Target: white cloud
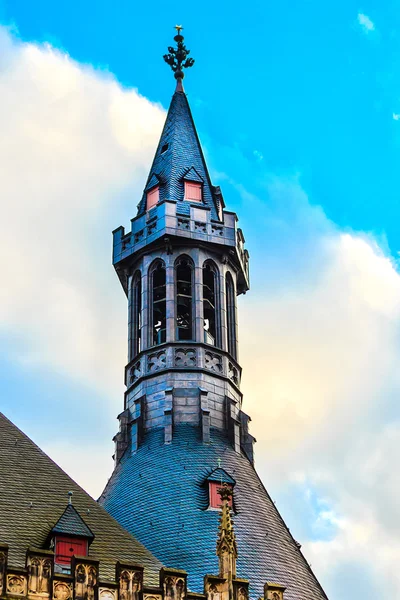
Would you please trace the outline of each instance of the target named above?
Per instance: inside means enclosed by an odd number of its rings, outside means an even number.
[[[398,400],[400,393],[400,276],[394,261],[384,253],[373,238],[366,235],[340,231],[305,201],[304,192],[295,181],[274,180],[268,187],[268,204],[274,206],[275,218],[258,238],[258,256],[264,257],[262,286],[253,294],[249,293],[241,302],[240,323],[241,354],[244,371],[244,408],[253,417],[252,432],[258,441],[256,448],[257,467],[270,489],[279,491],[288,480],[310,485],[331,505],[335,535],[319,541],[301,539],[306,555],[332,595],[345,600],[364,597],[357,589],[355,570],[346,591],[337,592],[340,569],[358,563],[387,595],[400,596],[400,579],[396,566],[400,548],[400,511],[397,500],[400,478],[398,474],[400,423]],[[299,527],[294,523],[288,523],[297,538]],[[327,514],[324,508],[319,515],[326,519]],[[259,220],[263,210],[258,207]],[[372,598],[376,588],[371,587]]]
[[[360,12],[359,14],[358,12],[357,19],[359,24],[363,30],[363,31],[367,33],[371,32],[375,30],[375,26],[373,21],[366,15]]]
[[[48,366],[64,374],[98,386],[103,392],[115,389],[115,381],[120,381],[126,354],[117,333],[123,325],[125,316],[125,300],[110,263],[111,231],[121,224],[128,224],[135,211],[164,117],[164,111],[132,90],[123,89],[110,75],[76,63],[66,55],[47,45],[24,44],[12,38],[4,28],[0,28],[0,157],[1,173],[0,266],[3,284],[0,289],[0,330],[11,332],[20,343],[17,352],[19,359],[31,364]]]
[[[317,574],[334,589],[340,567],[357,561],[379,581],[379,594],[394,597],[400,594],[400,582],[396,562],[399,551],[398,467],[400,434],[398,399],[400,392],[399,360],[400,278],[394,263],[370,236],[340,231],[327,219],[320,207],[311,206],[297,180],[269,179],[267,204],[237,185],[251,207],[257,206],[259,233],[252,266],[254,291],[240,301],[240,334],[246,410],[253,416],[257,465],[269,488],[278,492],[287,480],[311,485],[325,499],[319,518],[337,529],[330,541],[301,540]],[[0,223],[0,266],[3,284],[0,289],[0,328],[17,339],[16,355],[31,368],[45,366],[116,397],[115,382],[122,380],[126,302],[112,269],[105,239],[111,240],[110,231],[133,215],[164,118],[164,111],[133,91],[123,90],[111,76],[82,66],[48,46],[21,44],[0,28],[0,148],[2,216]],[[46,449],[82,483],[93,490],[100,490],[110,466],[97,470],[104,460],[104,453],[91,445],[83,462],[68,443],[48,443]],[[344,600],[360,598],[354,575],[347,593],[336,596]],[[95,452],[102,457],[95,467],[91,459]],[[372,21],[363,22],[359,24],[372,31]],[[287,523],[296,534],[296,523]]]
[[[400,120],[400,114],[398,113],[393,113],[392,118],[397,121]]]

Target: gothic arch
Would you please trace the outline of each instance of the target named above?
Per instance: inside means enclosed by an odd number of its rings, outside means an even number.
[[[237,358],[237,337],[236,332],[237,328],[236,317],[236,296],[234,282],[231,273],[227,271],[226,278],[226,304],[227,326],[227,341],[228,351],[236,361]]]
[[[150,266],[148,271],[149,289],[149,346],[155,346],[166,342],[166,268],[165,263],[162,259],[158,258]]]
[[[194,288],[195,290],[194,279],[195,266],[191,257],[185,254],[181,254],[174,262],[175,282],[176,314],[175,335],[177,341],[193,341],[195,338],[194,313]]]
[[[130,302],[130,360],[137,356],[141,350],[141,319],[142,297],[141,298],[142,291],[141,270],[136,270],[132,276]]]
[[[203,318],[204,342],[217,347],[221,348],[221,317],[220,294],[220,273],[217,265],[212,259],[208,259],[203,262],[202,275],[203,297]]]

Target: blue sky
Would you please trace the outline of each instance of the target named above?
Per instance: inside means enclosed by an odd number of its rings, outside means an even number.
[[[397,465],[400,443],[399,379],[400,341],[400,278],[397,263],[400,247],[398,166],[400,155],[400,11],[396,3],[323,3],[315,1],[241,4],[206,2],[177,9],[164,3],[61,2],[0,1],[0,110],[3,218],[0,224],[0,349],[1,409],[95,496],[99,494],[111,470],[112,439],[123,400],[123,369],[126,358],[126,301],[111,266],[111,231],[134,216],[174,86],[173,76],[161,57],[172,40],[174,23],[183,23],[188,46],[196,62],[184,81],[214,183],[221,185],[228,208],[238,212],[251,256],[251,291],[239,300],[241,357],[246,410],[253,416],[252,431],[257,439],[257,469],[332,599],[370,600],[380,593],[400,594],[400,581],[395,564],[400,550]]]
[[[399,147],[398,123],[392,117],[400,111],[400,84],[396,77],[400,65],[399,12],[395,2],[386,2],[382,8],[375,2],[337,2],[334,6],[316,1],[242,4],[203,2],[200,10],[193,3],[176,9],[167,3],[97,2],[74,0],[55,4],[42,0],[33,4],[24,0],[0,1],[0,17],[3,23],[15,23],[23,39],[49,42],[65,49],[74,59],[109,69],[124,85],[137,87],[141,94],[167,106],[171,92],[170,74],[159,57],[171,39],[171,24],[183,21],[188,44],[197,62],[187,87],[192,101],[196,103],[196,121],[203,134],[229,146],[240,144],[241,152],[252,158],[257,150],[274,171],[301,170],[303,180],[312,201],[322,203],[328,216],[341,225],[386,234],[391,248],[396,252],[400,246],[397,224],[397,170]],[[358,22],[357,14],[366,14],[375,28],[369,30]],[[226,162],[217,160],[217,167],[227,169]]]

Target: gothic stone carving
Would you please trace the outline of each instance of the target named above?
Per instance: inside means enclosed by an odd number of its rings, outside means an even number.
[[[238,371],[236,367],[235,368],[231,362],[229,362],[228,369],[228,377],[237,385],[239,384],[239,380]]]
[[[53,581],[53,596],[54,600],[70,600],[72,597],[72,585],[68,583],[61,581]]]
[[[218,373],[222,373],[222,359],[220,355],[210,352],[206,352],[205,355],[205,367],[210,370]]]
[[[218,589],[217,585],[211,583],[208,587],[207,592],[207,596],[208,600],[222,600],[222,590]]]
[[[122,569],[120,573],[119,580],[119,592],[120,600],[139,600],[142,589],[142,573],[139,571],[128,569]]]
[[[244,587],[240,587],[238,590],[237,595],[237,599],[240,600],[248,600],[248,592],[246,588]]]
[[[21,575],[7,574],[7,594],[17,596],[26,596],[27,582],[25,577]]]
[[[156,231],[157,227],[157,221],[153,221],[155,222],[152,222],[148,225],[147,230],[148,235],[150,235],[152,234]]]
[[[183,348],[175,350],[175,367],[192,367],[196,366],[196,350],[191,348]]]
[[[78,563],[75,567],[75,600],[95,600],[95,593],[97,582],[97,570],[95,566],[91,564],[86,564]]]
[[[5,578],[6,574],[7,558],[7,554],[6,550],[1,550],[0,548],[0,596],[1,596],[6,593],[5,592]]]
[[[206,227],[206,223],[196,221],[194,225],[195,225],[194,230],[195,228],[195,232],[206,233],[207,231]]]
[[[223,235],[223,226],[219,225],[213,224],[211,226],[211,231],[212,235],[217,235],[222,237]]]
[[[283,585],[272,583],[266,583],[264,587],[264,599],[267,600],[283,600],[284,598],[284,594],[285,588]]]
[[[142,239],[144,234],[144,230],[142,229],[135,233],[134,238],[134,242],[137,243]]]
[[[49,557],[33,556],[28,556],[27,560],[28,576],[28,595],[34,597],[39,597],[46,598],[50,596],[52,571],[52,562]]]
[[[183,600],[185,596],[186,588],[184,579],[180,577],[176,576],[166,576],[163,583],[164,595],[164,600]]]
[[[148,370],[149,372],[153,372],[166,367],[166,354],[164,350],[157,352],[148,355]]]
[[[178,225],[178,229],[186,230],[190,230],[190,219],[178,218],[177,225]]]
[[[139,359],[138,361],[134,363],[130,370],[130,383],[132,383],[138,379],[140,377],[141,373],[141,363]]]
[[[117,590],[115,589],[106,588],[100,587],[99,590],[99,600],[117,600]]]

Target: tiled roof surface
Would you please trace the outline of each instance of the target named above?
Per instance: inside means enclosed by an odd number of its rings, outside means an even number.
[[[211,182],[186,95],[184,92],[178,91],[174,93],[160,140],[145,188],[146,190],[153,186],[157,180],[160,180],[160,200],[168,199],[180,202],[184,199],[184,184],[183,179],[187,174],[189,179],[203,182],[203,203],[211,209],[211,215],[212,219],[218,219],[216,205],[213,195]],[[139,205],[138,214],[143,214],[146,209],[146,194],[144,194]],[[180,213],[187,212],[185,207]]]
[[[148,433],[137,453],[125,455],[114,472],[100,500],[110,513],[129,531],[140,540],[167,566],[185,569],[188,573],[188,585],[192,591],[201,592],[203,588],[203,576],[208,573],[218,574],[218,564],[215,552],[219,511],[207,510],[208,502],[206,479],[221,457],[223,469],[235,479],[234,503],[237,513],[234,518],[238,549],[238,577],[249,578],[252,599],[263,595],[263,583],[273,581],[286,585],[285,600],[326,600],[325,595],[270,498],[253,467],[245,457],[236,453],[221,432],[213,430],[211,444],[203,444],[199,438],[199,430],[186,424],[175,427],[173,443],[167,446],[163,442],[163,430],[155,430]]]
[[[0,412],[0,543],[9,544],[9,564],[14,567],[24,567],[27,547],[43,548],[49,533],[64,511],[68,500],[68,491],[72,491],[74,505],[96,537],[90,547],[90,555],[100,561],[100,578],[112,579],[115,577],[115,565],[118,560],[127,563],[142,564],[145,568],[145,577],[148,584],[156,584],[158,580],[158,572],[162,565],[148,550],[121,527],[102,507],[81,488],[37,446]]]
[[[63,514],[52,529],[53,534],[54,533],[84,537],[93,539],[94,537],[92,532],[81,517],[72,504],[68,504]]]
[[[216,482],[227,483],[233,485],[235,485],[235,481],[225,470],[221,468],[216,468],[218,469],[214,469],[208,476],[206,480]]]

